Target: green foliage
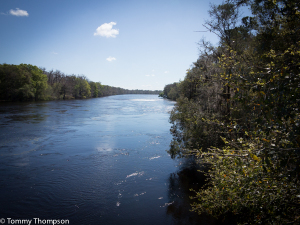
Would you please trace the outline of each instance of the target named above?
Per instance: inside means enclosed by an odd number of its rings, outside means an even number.
[[[42,70],[35,66],[23,64],[20,64],[20,67],[24,69],[27,72],[31,74],[31,81],[32,87],[33,87],[35,92],[34,94],[35,100],[44,100],[46,99],[45,92],[47,88],[47,76],[44,74],[43,74]]]
[[[40,100],[68,99],[98,97],[120,94],[157,94],[161,91],[137,90],[129,90],[116,87],[112,87],[107,85],[103,85],[99,82],[89,82],[85,76],[67,75],[57,70],[46,71],[44,68],[39,68],[35,66],[27,64],[14,65],[0,64],[0,100],[5,101],[17,101]]]
[[[207,113],[197,101],[188,101],[186,97],[180,97],[177,101],[176,105],[171,112],[170,118],[170,122],[173,124],[171,128],[171,132],[173,136],[173,140],[171,144],[171,148],[169,153],[174,159],[176,156],[181,157],[188,153],[192,149],[197,149],[201,148],[206,149],[211,146],[216,145],[222,145],[222,141],[220,138],[220,132],[214,132],[222,129],[217,119],[215,114],[211,113]],[[180,151],[179,152],[178,147],[180,147]]]
[[[239,224],[300,224],[300,185],[299,181],[300,143],[299,87],[300,73],[300,3],[294,0],[288,1],[252,0],[254,1],[228,1],[220,6],[212,6],[210,13],[212,20],[206,23],[207,27],[220,36],[220,45],[215,48],[204,42],[201,44],[204,50],[197,61],[180,84],[180,96],[175,107],[170,116],[170,120],[173,125],[171,131],[174,136],[170,151],[172,157],[194,154],[199,157],[199,162],[210,166],[208,173],[208,183],[206,187],[196,191],[198,201],[193,206],[193,210],[199,213],[207,213],[218,217],[230,212],[235,214]],[[243,18],[238,28],[238,7],[243,4],[247,4],[252,8],[253,17]]]
[[[90,82],[89,84],[91,88],[91,93],[92,97],[98,97],[98,95],[99,91],[96,83],[94,82]]]
[[[163,97],[168,99],[173,100],[175,101],[179,96],[179,83],[174,82],[173,84],[169,84],[165,86],[163,92],[160,93],[160,97]]]
[[[2,64],[0,67],[0,96],[1,100],[12,100],[10,101],[18,100],[20,101],[33,99],[38,100],[42,100],[46,98],[45,93],[47,86],[47,76],[43,74],[41,70],[38,67],[27,64],[14,65]]]
[[[76,77],[75,81],[74,94],[75,98],[87,98],[91,97],[91,90],[90,86],[85,77],[81,77],[79,76],[77,77]]]
[[[235,144],[231,141],[227,142],[228,146],[222,149],[218,148],[213,148],[206,152],[199,151],[197,155],[202,158],[203,162],[208,163],[212,166],[208,173],[210,182],[206,187],[196,192],[196,197],[199,203],[193,204],[193,209],[199,213],[206,213],[218,216],[231,212],[235,214],[239,224],[285,224],[289,222],[296,222],[299,218],[299,178],[296,172],[299,159],[299,153],[296,148],[284,149],[279,148],[273,144],[267,149],[263,147],[270,143],[267,139],[260,140],[260,138],[251,135],[253,138],[239,138]]]

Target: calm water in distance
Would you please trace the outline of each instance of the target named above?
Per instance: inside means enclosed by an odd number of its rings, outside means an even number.
[[[95,99],[21,103],[4,103],[0,105],[0,218],[30,219],[34,218],[47,219],[68,219],[71,224],[171,224],[195,224],[195,215],[188,212],[188,205],[184,200],[189,197],[184,191],[177,173],[180,161],[171,159],[167,152],[171,140],[169,118],[169,112],[175,103],[159,98],[155,95],[119,95]],[[207,224],[203,219],[202,224]]]

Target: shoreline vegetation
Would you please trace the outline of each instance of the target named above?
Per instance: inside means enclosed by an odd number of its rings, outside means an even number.
[[[170,116],[172,139],[169,152],[172,158],[194,156],[200,165],[207,165],[207,171],[203,171],[207,178],[207,184],[194,191],[192,210],[204,214],[223,219],[233,215],[237,224],[300,224],[300,216],[300,79],[300,2],[295,0],[227,0],[219,5],[212,4],[209,11],[210,19],[202,25],[219,37],[219,43],[216,47],[203,39],[200,43],[200,56],[187,72],[183,81],[166,85],[160,96],[177,102]],[[251,16],[241,17],[241,7],[249,7]]]
[[[89,81],[84,75],[67,75],[58,70],[54,71],[47,71],[43,68],[39,68],[36,66],[28,64],[13,65],[7,64],[0,64],[0,101],[24,101],[53,100],[76,99],[81,99],[101,97],[113,95],[130,94],[158,94],[162,91],[157,90],[153,91],[147,90],[130,90],[101,84],[100,82]]]

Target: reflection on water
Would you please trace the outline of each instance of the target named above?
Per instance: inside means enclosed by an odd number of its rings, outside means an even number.
[[[21,121],[35,123],[35,122],[39,122],[46,119],[48,116],[49,115],[34,114],[32,115],[15,115],[7,116],[4,118],[8,119],[8,123],[10,121]]]
[[[174,224],[206,225],[237,225],[233,218],[227,215],[223,218],[217,219],[205,214],[199,215],[195,212],[191,212],[191,204],[196,202],[195,195],[194,191],[198,190],[206,184],[206,180],[207,178],[204,173],[199,171],[206,171],[207,173],[208,168],[204,166],[201,166],[194,161],[196,160],[192,157],[190,158],[186,158],[181,161],[180,169],[176,172],[170,174],[169,181],[169,195],[170,203],[166,204],[167,208],[167,214],[172,215]]]
[[[206,178],[204,174],[197,171],[201,168],[197,165],[192,158],[188,159],[183,159],[183,163],[180,167],[179,171],[170,174],[169,179],[169,192],[168,196],[171,202],[167,206],[167,213],[173,216],[174,220],[174,224],[189,224],[193,225],[195,224],[204,225],[208,225],[215,224],[215,220],[209,216],[203,215],[199,216],[196,212],[191,212],[191,204],[194,200],[189,197],[191,196],[195,196],[194,192],[191,191],[191,189],[197,190],[205,184],[205,180]]]
[[[0,103],[0,110],[0,218],[38,218],[69,219],[71,224],[197,224],[208,224],[203,222],[211,220],[190,213],[189,186],[190,181],[201,179],[201,174],[193,172],[188,165],[188,169],[184,170],[182,165],[178,171],[179,160],[172,160],[166,151],[172,138],[169,131],[170,127],[168,113],[175,103],[149,95],[123,95],[94,99],[27,103]]]

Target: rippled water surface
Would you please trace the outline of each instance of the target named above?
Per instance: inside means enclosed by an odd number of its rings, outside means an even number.
[[[5,103],[0,105],[0,218],[9,218],[31,219],[36,217],[46,219],[69,219],[71,224],[180,224],[183,217],[176,218],[178,208],[174,202],[174,198],[179,196],[178,180],[174,178],[179,162],[170,159],[166,151],[171,140],[169,118],[168,112],[172,109],[174,103],[157,97],[153,95],[121,95],[94,99],[24,103]]]

